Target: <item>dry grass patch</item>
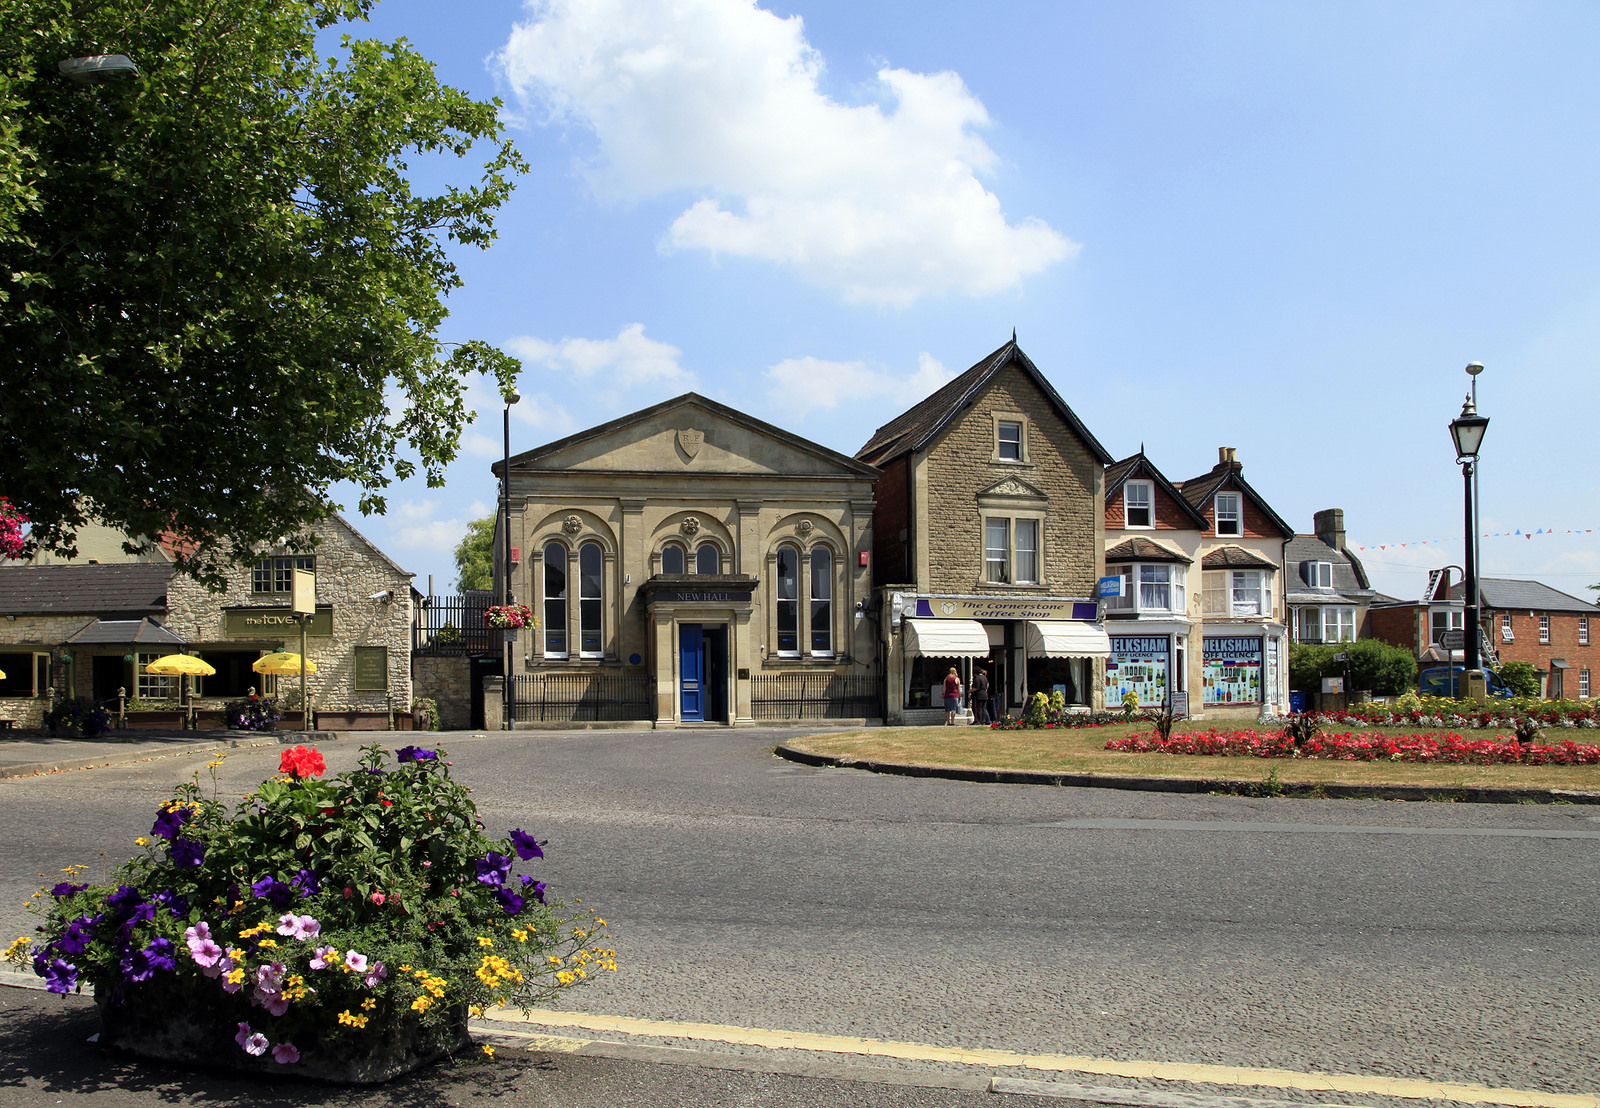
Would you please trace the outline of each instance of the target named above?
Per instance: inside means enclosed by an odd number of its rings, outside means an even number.
[[[1252,784],[1261,782],[1275,766],[1285,788],[1312,787],[1327,784],[1556,789],[1600,792],[1600,766],[1443,765],[1154,754],[1124,754],[1103,749],[1109,740],[1151,731],[1148,722],[1095,728],[995,731],[977,726],[880,728],[798,738],[785,744],[808,752],[857,760],[973,768],[1123,776],[1180,777]],[[1420,733],[1414,729],[1363,728],[1358,734],[1400,736]],[[1210,729],[1197,724],[1175,727],[1174,734]],[[1229,729],[1257,730],[1228,722]]]

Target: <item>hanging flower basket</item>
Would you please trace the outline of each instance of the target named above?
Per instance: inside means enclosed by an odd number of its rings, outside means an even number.
[[[531,607],[521,604],[489,606],[485,611],[484,618],[486,626],[497,629],[516,629],[537,625]]]
[[[159,809],[145,848],[102,887],[75,883],[84,867],[68,866],[67,879],[29,899],[30,908],[44,915],[39,941],[21,938],[5,952],[9,961],[31,965],[53,993],[93,989],[102,1022],[101,1043],[149,1058],[237,1070],[297,1074],[341,1083],[378,1083],[468,1046],[467,1016],[491,1003],[530,1008],[616,964],[600,918],[546,900],[544,883],[513,870],[543,856],[543,843],[520,829],[501,840],[487,838],[466,789],[452,780],[440,752],[407,746],[393,756],[377,745],[366,747],[359,768],[325,781],[322,754],[303,745],[283,752],[279,774],[246,796],[231,814],[217,796],[214,760],[210,797],[195,778]]]

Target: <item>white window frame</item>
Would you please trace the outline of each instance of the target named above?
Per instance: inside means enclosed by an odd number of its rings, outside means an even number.
[[[276,555],[261,559],[252,569],[251,594],[255,596],[288,595],[293,592],[293,571],[297,569],[308,570],[314,574],[316,569],[316,559],[314,555]]]
[[[1243,535],[1242,516],[1242,494],[1235,492],[1218,492],[1214,499],[1214,530],[1216,535],[1223,536],[1239,537]],[[1230,507],[1225,517],[1224,501],[1230,502]],[[1231,529],[1224,529],[1225,521],[1231,525]]]
[[[1010,517],[984,516],[983,523],[984,564],[984,582],[988,584],[1011,584],[1011,521]]]
[[[1038,519],[1027,517],[1018,517],[1011,520],[1011,566],[1013,583],[1021,585],[1039,585],[1041,558],[1041,525]],[[1025,545],[1024,533],[1028,535],[1029,545]]]
[[[1024,512],[1006,516],[985,510],[981,517],[981,532],[983,567],[982,585],[1011,585],[1035,588],[1044,584],[1045,555],[1044,544],[1046,531],[1044,513]],[[1031,532],[1033,543],[1031,551],[1025,545],[1027,532]],[[1019,542],[1019,531],[1024,535]]]
[[[1129,529],[1154,529],[1156,525],[1153,506],[1154,498],[1154,483],[1147,480],[1130,480],[1124,486],[1123,492],[1124,506],[1124,528]],[[1144,515],[1144,522],[1134,522],[1135,511],[1142,511]]]
[[[1585,699],[1589,698],[1591,694],[1591,671],[1587,668],[1582,668],[1579,672],[1578,683],[1579,697]]]
[[[837,568],[839,561],[830,547],[819,544],[806,553],[805,558],[808,598],[805,633],[808,650],[813,657],[835,657],[833,618],[835,598],[837,591]],[[824,595],[819,595],[816,560],[820,557],[827,558],[827,573],[822,579]],[[819,649],[817,642],[817,628],[819,608],[825,636],[825,645]]]
[[[1505,612],[1501,614],[1501,638],[1503,643],[1510,643],[1515,641],[1515,635],[1513,625],[1513,618],[1511,612]]]
[[[146,667],[164,655],[156,653],[138,652],[138,674],[135,691],[136,698],[143,700],[179,700],[179,690],[180,676],[171,674],[147,674]]]
[[[1024,424],[1017,420],[1001,419],[996,422],[996,455],[999,460],[1021,462],[1023,457]],[[1006,433],[1014,429],[1014,438]],[[1015,452],[1008,454],[1008,449]]]
[[[575,552],[559,541],[552,540],[543,545],[540,578],[540,596],[544,608],[541,632],[542,655],[547,659],[562,660],[570,658],[573,631],[569,608],[573,589],[572,568],[576,558]],[[550,597],[550,551],[559,551],[562,557],[563,588],[560,597]],[[552,649],[552,638],[559,631],[560,649]],[[558,630],[551,616],[560,613],[562,625]]]
[[[786,542],[779,545],[775,556],[774,575],[775,618],[774,651],[779,658],[800,658],[805,632],[801,619],[802,606],[800,602],[800,575],[809,571],[809,565],[800,547],[793,543]],[[784,649],[781,644],[781,627],[783,611],[787,608],[793,610],[794,644],[792,648]],[[785,552],[789,552],[795,560],[793,578],[786,578],[782,571],[782,560]]]
[[[1582,646],[1586,646],[1590,645],[1590,630],[1589,617],[1585,616],[1580,616],[1578,620],[1578,645]]]
[[[582,543],[577,550],[576,562],[578,566],[576,598],[578,607],[577,636],[578,656],[584,659],[599,659],[604,657],[605,633],[605,551],[599,542],[591,540]],[[596,595],[591,596],[587,594],[590,582],[583,569],[584,554],[592,548],[600,561],[600,569],[595,581]],[[600,649],[592,650],[585,649],[586,620],[590,614],[597,617],[595,629]],[[569,593],[573,591],[571,586],[572,576],[569,570],[568,587]],[[572,644],[569,632],[569,651]]]
[[[1550,618],[1548,614],[1541,614],[1539,617],[1539,643],[1547,645],[1551,642],[1551,631]]]
[[[1308,560],[1301,563],[1301,575],[1304,582],[1308,587],[1333,589],[1333,565],[1330,561]]]
[[[1464,613],[1463,609],[1433,608],[1429,610],[1429,643],[1437,646],[1444,631],[1464,629]],[[1438,620],[1440,616],[1444,617],[1444,627],[1438,626]]]

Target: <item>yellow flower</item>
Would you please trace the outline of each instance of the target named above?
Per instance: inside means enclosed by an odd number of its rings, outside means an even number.
[[[338,1021],[340,1024],[359,1028],[363,1028],[367,1025],[369,1017],[362,1015],[355,1015],[347,1009],[338,1016]]]
[[[562,961],[561,957],[553,956],[547,956],[547,961],[554,965],[560,965]]]
[[[573,983],[576,978],[573,973],[566,971],[559,971],[556,975],[558,981],[563,985],[569,985]]]
[[[511,933],[518,943],[522,943],[526,942],[528,935],[527,930],[515,929]]]
[[[494,1059],[495,1053],[494,1048],[486,1045],[481,1048],[486,1057],[490,1059]]]
[[[28,936],[22,936],[15,940],[6,950],[4,954],[5,960],[18,963],[26,959],[27,952],[31,945],[32,941]]]
[[[411,972],[413,968],[410,964],[402,964],[398,966],[398,972]]]
[[[276,939],[270,938],[263,938],[258,941],[257,945],[261,947],[271,948],[275,948],[279,945]]]
[[[141,836],[135,839],[136,846],[143,847],[149,843],[149,837]]]
[[[242,968],[235,968],[227,973],[227,980],[232,984],[242,984],[245,976],[245,970]]]
[[[376,1007],[377,1003],[376,999],[372,997],[368,997],[362,1001],[361,1008],[366,1011],[369,1011]]]
[[[602,918],[596,916],[593,918],[595,924],[599,926],[605,926],[607,921]]]
[[[478,944],[482,947],[493,947],[494,943],[492,938],[484,936],[479,936],[477,939]]]
[[[419,1013],[425,1013],[434,1003],[433,998],[428,996],[420,996],[411,1003],[411,1009]]]

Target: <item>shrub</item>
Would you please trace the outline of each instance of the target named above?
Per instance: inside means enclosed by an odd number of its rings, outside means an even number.
[[[262,698],[253,692],[247,699],[224,703],[223,711],[225,724],[229,729],[251,731],[270,731],[282,717],[277,701],[270,698]]]
[[[440,719],[436,700],[432,698],[417,698],[414,702],[412,708],[414,713],[421,716],[423,729],[431,731],[438,731]]]
[[[110,712],[84,697],[59,698],[43,716],[43,726],[54,734],[79,734],[87,738],[94,738],[110,730]]]
[[[14,964],[30,962],[52,992],[67,993],[89,984],[102,1004],[146,1006],[193,995],[231,1032],[237,1022],[239,1049],[291,1066],[307,1055],[355,1053],[403,1027],[432,1028],[492,1002],[530,1007],[614,964],[614,952],[602,946],[604,922],[590,912],[568,914],[531,875],[513,875],[518,863],[543,857],[543,844],[520,829],[501,840],[486,837],[467,789],[453,781],[439,752],[410,747],[397,750],[394,765],[377,745],[366,747],[359,767],[324,782],[322,754],[303,746],[283,752],[278,775],[245,796],[231,815],[215,793],[207,798],[196,777],[159,809],[145,851],[122,866],[106,886],[74,883],[83,867],[69,867],[69,879],[32,897],[29,907],[45,916],[39,943],[20,938],[6,953]]]
[[[1346,691],[1366,690],[1381,695],[1398,695],[1414,688],[1417,669],[1415,657],[1410,651],[1374,639],[1364,639],[1351,642],[1324,645],[1290,644],[1290,685],[1295,691],[1320,692],[1322,677],[1341,677],[1345,675],[1345,663],[1335,659],[1340,652],[1348,654],[1350,675],[1354,688]]]
[[[1541,691],[1538,669],[1531,663],[1524,661],[1510,661],[1502,664],[1499,670],[1499,675],[1513,694],[1518,697],[1537,698]]]

